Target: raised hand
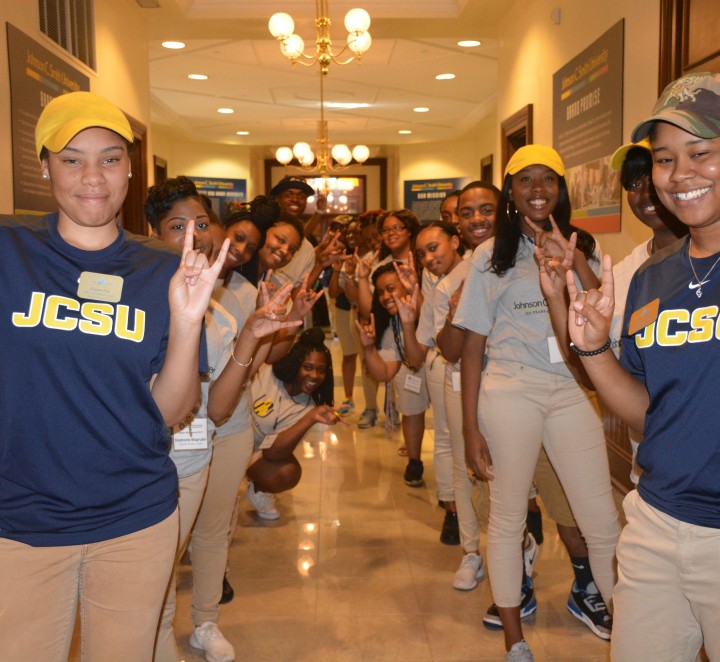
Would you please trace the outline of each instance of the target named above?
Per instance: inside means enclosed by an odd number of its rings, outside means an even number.
[[[416,284],[412,291],[412,293],[403,297],[399,297],[394,294],[392,295],[397,307],[401,322],[404,324],[414,323],[417,319],[418,313],[417,305],[419,293],[419,286]]]
[[[358,278],[368,278],[372,270],[372,266],[379,254],[379,250],[376,250],[370,257],[363,259],[359,256],[357,247],[354,254],[357,261],[357,272]]]
[[[306,274],[296,292],[294,298],[292,311],[290,313],[290,319],[295,320],[302,320],[310,312],[317,301],[323,294],[323,288],[316,292],[308,287],[308,280],[309,274]]]
[[[317,210],[320,212],[326,211],[327,207],[327,195],[319,188],[316,193],[316,201],[315,205]]]
[[[573,232],[571,236],[570,240],[567,244],[564,256],[562,260],[550,257],[547,254],[543,249],[536,245],[534,249],[535,256],[537,260],[540,273],[540,284],[544,295],[548,298],[563,296],[566,287],[565,280],[567,272],[572,272],[572,264],[577,238],[577,233]]]
[[[271,297],[269,293],[267,283],[261,282],[259,288],[259,301],[260,305],[246,320],[244,327],[257,339],[271,335],[282,328],[296,327],[302,324],[302,320],[288,320],[288,303],[293,287],[292,283],[288,283],[278,290]]]
[[[211,295],[226,258],[229,246],[229,239],[225,239],[213,265],[209,266],[207,257],[199,251],[193,250],[195,221],[189,221],[186,228],[181,263],[178,269],[170,280],[168,297],[171,314],[178,316],[188,322],[196,323],[201,321],[208,307]]]
[[[362,347],[372,347],[376,342],[376,333],[374,315],[371,314],[369,321],[362,323],[358,320],[354,321],[360,333],[360,339]]]
[[[412,292],[415,286],[418,285],[418,276],[415,267],[413,253],[410,251],[408,258],[408,263],[404,264],[396,262],[393,262],[395,270],[401,283],[408,292]]]
[[[600,290],[578,291],[572,270],[566,273],[566,281],[570,300],[569,309],[568,324],[570,339],[574,345],[584,351],[593,351],[602,347],[608,340],[614,309],[614,282],[612,270],[612,258],[606,254],[603,258],[602,283]]]
[[[324,269],[333,265],[333,269],[336,263],[349,259],[344,253],[344,245],[341,241],[342,232],[339,231],[333,234],[328,233],[325,237],[315,249],[315,256],[316,263]]]
[[[571,268],[574,260],[574,246],[572,253],[568,254],[568,241],[563,235],[553,218],[551,213],[549,219],[551,226],[551,231],[547,231],[540,227],[527,217],[523,219],[533,231],[535,236],[534,239],[536,247],[540,247],[546,256],[557,260],[562,263],[566,263],[569,256],[570,260],[566,268]]]

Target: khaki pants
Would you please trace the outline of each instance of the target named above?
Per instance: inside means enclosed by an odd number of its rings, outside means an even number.
[[[78,600],[80,605],[82,659],[87,662],[150,662],[161,608],[175,556],[178,536],[178,516],[176,511],[162,522],[131,534],[92,544],[57,547],[34,547],[6,539],[0,539],[0,659],[4,662],[63,662],[67,660],[74,629]]]
[[[446,362],[436,350],[432,349],[428,351],[426,363],[426,373],[427,387],[433,410],[434,434],[434,452],[433,456],[435,477],[437,484],[437,499],[444,501],[455,501],[453,482],[453,454],[451,445],[445,405],[445,376]]]
[[[720,609],[717,604],[720,593],[720,529],[707,528],[679,521],[649,505],[635,489],[626,496],[623,505],[627,520],[618,545],[618,582],[613,593],[614,607],[614,622],[612,640],[612,662],[694,662],[704,641],[705,650],[711,662],[720,660]]]
[[[495,478],[489,482],[491,504],[488,531],[488,565],[494,600],[499,607],[512,607],[520,605],[522,573],[522,539],[525,526],[528,498],[541,446],[543,446],[561,482],[579,527],[587,543],[593,575],[604,600],[609,604],[615,580],[614,556],[620,529],[618,514],[613,500],[603,428],[594,398],[572,380],[516,363],[490,360],[483,374],[478,405],[478,422],[490,448]]]

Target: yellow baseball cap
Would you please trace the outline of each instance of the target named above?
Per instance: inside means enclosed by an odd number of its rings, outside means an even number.
[[[36,151],[39,159],[43,147],[54,153],[60,152],[79,133],[87,128],[96,127],[106,128],[118,134],[129,142],[133,143],[133,133],[129,123],[122,111],[105,98],[90,92],[72,92],[55,98],[46,105],[41,114],[35,129]]]
[[[543,145],[531,144],[519,148],[511,157],[505,169],[505,175],[513,175],[523,169],[532,165],[544,165],[550,168],[560,176],[564,176],[565,172],[565,166],[558,152],[552,148]]]
[[[626,158],[627,154],[632,148],[637,147],[643,148],[651,152],[651,148],[649,138],[646,138],[636,143],[628,143],[618,148],[611,157],[611,167],[615,170],[621,170]]]

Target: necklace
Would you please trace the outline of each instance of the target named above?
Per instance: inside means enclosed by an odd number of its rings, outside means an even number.
[[[693,284],[692,279],[688,285],[689,290],[695,289],[697,298],[702,298],[702,287],[707,281],[708,277],[720,260],[720,257],[715,261],[705,275],[702,280],[697,275],[690,254],[690,247],[688,243],[688,257],[690,265],[696,280],[697,284]]]

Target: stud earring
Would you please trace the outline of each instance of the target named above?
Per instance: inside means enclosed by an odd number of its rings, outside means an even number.
[[[129,171],[128,176],[129,179],[132,178],[133,175],[131,171],[130,173]]]
[[[49,175],[47,174],[42,174],[42,179],[48,180],[49,179]]]

